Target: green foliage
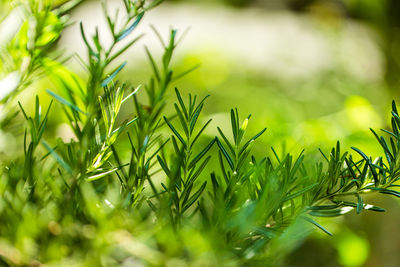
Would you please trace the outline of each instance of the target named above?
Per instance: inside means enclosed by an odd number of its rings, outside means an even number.
[[[167,202],[167,208],[171,222],[174,227],[179,227],[183,214],[191,208],[199,199],[206,187],[208,181],[204,181],[196,190],[196,182],[206,167],[211,157],[206,155],[213,145],[215,141],[214,139],[198,153],[194,154],[194,146],[205,129],[212,120],[207,121],[196,134],[194,131],[200,114],[203,108],[206,97],[201,100],[197,105],[196,98],[189,94],[189,102],[186,106],[177,88],[175,90],[179,105],[175,103],[174,106],[183,132],[181,135],[166,117],[163,119],[173,133],[171,138],[174,152],[171,156],[171,162],[169,167],[164,159],[160,156],[156,156],[160,165],[167,177],[168,181],[167,185],[161,184],[164,190],[163,192],[159,193],[155,191],[156,197],[160,194],[167,195],[165,200],[158,199],[161,205]],[[165,207],[161,207],[160,211],[164,210]],[[195,208],[192,214],[198,211]],[[149,204],[153,207],[155,205]]]
[[[400,192],[396,190],[400,174],[400,118],[394,101],[392,109],[392,131],[383,130],[389,138],[381,137],[372,130],[383,150],[384,156],[373,160],[356,147],[354,157],[347,152],[341,152],[339,141],[327,157],[321,150],[323,161],[315,161],[304,153],[297,156],[289,154],[278,155],[273,148],[261,159],[252,155],[252,145],[266,132],[265,128],[250,138],[246,136],[250,115],[241,122],[238,109],[230,110],[231,136],[217,126],[219,135],[211,139],[204,134],[211,121],[202,121],[202,111],[206,107],[208,95],[200,100],[189,93],[186,100],[177,88],[173,114],[167,114],[168,96],[173,82],[194,68],[176,75],[172,66],[174,51],[179,42],[176,30],[171,30],[167,42],[154,30],[164,50],[159,62],[145,47],[152,73],[147,84],[134,86],[116,81],[126,62],[110,70],[110,65],[141,37],[135,37],[120,49],[115,47],[123,40],[132,36],[146,12],[161,2],[124,0],[125,18],[110,17],[104,2],[103,9],[112,37],[112,44],[108,47],[101,43],[98,30],[89,38],[80,24],[82,38],[87,50],[87,61],[82,60],[88,73],[86,82],[54,59],[47,59],[48,47],[55,42],[65,25],[59,23],[69,8],[79,2],[71,1],[54,10],[48,2],[30,1],[33,13],[45,6],[45,12],[34,13],[43,34],[24,42],[35,42],[34,50],[29,50],[37,61],[45,64],[33,66],[26,72],[33,77],[39,75],[32,69],[43,68],[55,85],[48,93],[66,117],[74,137],[69,140],[52,138],[47,132],[51,102],[43,117],[38,96],[32,116],[18,102],[20,112],[0,119],[1,130],[10,121],[24,119],[26,128],[23,135],[17,136],[23,143],[23,154],[3,159],[0,164],[0,263],[9,266],[47,264],[51,265],[104,266],[144,264],[158,266],[183,261],[196,265],[278,265],[287,253],[309,233],[310,225],[332,235],[316,218],[340,216],[353,210],[360,214],[365,210],[383,212],[382,208],[364,202],[364,195],[374,192],[400,197]],[[8,54],[16,61],[27,46],[15,45],[15,39],[9,46],[17,52]],[[127,118],[122,118],[121,108],[125,104],[132,114]],[[15,92],[21,91],[30,79],[24,78],[19,84]],[[12,101],[13,91],[3,102],[16,108]],[[24,25],[18,34],[23,37]]]
[[[58,55],[52,55],[51,49],[59,38],[62,31],[68,24],[68,12],[82,2],[81,0],[73,0],[59,6],[55,6],[49,1],[12,1],[8,5],[15,6],[7,16],[2,21],[2,29],[5,30],[5,27],[14,27],[13,31],[8,40],[3,40],[4,44],[0,44],[1,53],[0,54],[1,63],[0,64],[1,78],[14,76],[14,81],[9,83],[9,87],[1,88],[6,92],[2,92],[0,99],[1,103],[5,103],[43,74],[43,67],[51,63],[52,59],[60,56]]]

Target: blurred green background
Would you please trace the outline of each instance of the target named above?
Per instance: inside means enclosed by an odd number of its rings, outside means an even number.
[[[268,131],[255,148],[255,154],[268,154],[271,146],[280,151],[288,151],[297,155],[304,147],[311,156],[319,157],[318,147],[327,152],[339,139],[347,151],[352,146],[360,148],[369,154],[376,155],[381,152],[369,128],[379,129],[387,127],[390,115],[390,102],[400,95],[398,91],[400,62],[400,2],[396,0],[182,0],[171,0],[150,13],[143,22],[140,31],[147,33],[144,39],[127,53],[128,68],[124,70],[122,78],[136,85],[146,81],[150,68],[144,57],[144,44],[156,54],[161,51],[157,38],[151,31],[150,24],[166,35],[170,27],[177,28],[181,35],[188,29],[177,51],[175,67],[182,71],[200,63],[200,67],[176,83],[182,93],[192,93],[200,96],[211,95],[205,109],[206,116],[214,118],[213,124],[229,127],[228,112],[231,107],[238,107],[243,117],[252,112],[251,128],[254,133],[266,126]],[[288,265],[297,266],[400,266],[400,231],[397,223],[400,219],[400,207],[398,201],[384,198],[376,199],[372,198],[370,202],[386,208],[386,214],[374,213],[350,214],[342,218],[323,221],[327,228],[335,234],[332,238],[316,231],[289,257]],[[89,32],[94,30],[95,25],[103,25],[99,1],[87,1],[73,13],[73,21],[82,21]],[[84,46],[80,39],[78,24],[74,24],[65,32],[59,45],[68,54],[84,54]],[[57,125],[56,134],[68,138],[65,125]],[[79,71],[83,71],[76,60],[70,60],[70,67]],[[209,136],[215,135],[215,127],[209,127]],[[110,6],[119,5],[114,1],[108,1]],[[29,93],[22,97],[29,99]],[[132,112],[128,108],[124,114]]]

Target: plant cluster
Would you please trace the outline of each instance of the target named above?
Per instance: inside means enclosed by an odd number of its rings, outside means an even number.
[[[171,30],[167,42],[153,29],[164,49],[160,62],[145,48],[152,72],[147,83],[135,86],[117,79],[126,62],[109,69],[125,51],[139,40],[140,36],[121,44],[122,40],[131,38],[144,15],[162,1],[124,0],[124,16],[111,17],[105,1],[102,7],[113,42],[108,47],[101,42],[98,30],[90,36],[85,33],[84,25],[80,24],[82,38],[87,50],[87,60],[80,59],[88,74],[86,81],[65,67],[57,56],[50,53],[62,30],[68,23],[66,13],[80,1],[69,1],[56,7],[49,1],[33,0],[25,2],[15,1],[15,9],[23,9],[30,19],[21,24],[16,34],[1,49],[1,66],[5,81],[16,70],[19,78],[11,90],[6,92],[0,103],[7,108],[5,116],[0,118],[0,131],[6,131],[7,123],[23,119],[25,129],[20,137],[23,153],[2,159],[0,163],[0,264],[8,266],[45,265],[105,266],[142,264],[146,266],[185,263],[192,265],[211,266],[222,264],[276,266],[296,243],[308,234],[312,225],[330,235],[329,231],[317,222],[317,217],[336,217],[354,210],[358,213],[367,210],[381,212],[385,209],[364,202],[363,195],[374,192],[400,197],[397,182],[400,176],[400,116],[393,101],[392,131],[382,130],[389,135],[385,139],[372,130],[383,150],[383,156],[373,160],[356,147],[354,157],[347,152],[342,153],[339,142],[326,156],[321,150],[323,161],[312,163],[303,152],[297,156],[286,154],[279,156],[274,149],[263,158],[252,156],[252,146],[266,129],[249,138],[246,134],[250,116],[241,121],[237,108],[230,111],[231,130],[218,128],[218,136],[210,138],[204,134],[211,121],[203,121],[202,112],[207,104],[208,95],[202,99],[175,89],[176,102],[172,114],[167,114],[168,97],[174,82],[192,70],[177,74],[171,64],[174,51],[179,42],[177,30]],[[29,113],[20,102],[15,106],[15,96],[43,72],[54,82],[54,88],[46,91],[53,99],[42,115],[40,100],[36,97],[34,111]],[[47,129],[55,105],[61,109],[73,134],[71,140],[53,139]],[[132,117],[123,119],[120,111],[124,108],[130,109]]]

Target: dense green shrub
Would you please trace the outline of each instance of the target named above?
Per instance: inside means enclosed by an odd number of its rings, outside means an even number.
[[[163,47],[163,54],[158,62],[146,48],[152,72],[148,82],[137,87],[118,81],[118,75],[127,63],[123,62],[112,68],[122,54],[141,37],[135,37],[122,46],[120,41],[131,38],[145,13],[161,2],[155,1],[124,0],[124,17],[111,17],[104,1],[103,8],[112,38],[111,46],[106,46],[100,40],[98,31],[92,36],[86,35],[84,25],[80,26],[83,41],[87,49],[87,60],[81,60],[87,71],[86,81],[62,65],[65,59],[53,49],[62,31],[69,24],[67,12],[81,1],[70,1],[56,6],[48,1],[15,1],[6,13],[21,12],[25,17],[11,38],[1,48],[1,100],[0,133],[14,135],[20,142],[22,152],[11,155],[2,154],[0,177],[0,263],[7,266],[32,265],[114,266],[184,264],[207,266],[224,265],[280,265],[287,253],[315,227],[330,235],[329,231],[317,222],[316,218],[340,216],[352,210],[359,213],[365,210],[383,212],[382,208],[363,202],[363,195],[375,192],[400,197],[400,192],[396,191],[400,168],[400,118],[394,102],[392,114],[392,131],[383,130],[389,136],[385,138],[372,131],[383,150],[383,156],[373,160],[356,147],[354,156],[341,150],[339,142],[328,154],[321,152],[322,162],[316,162],[303,153],[296,156],[288,154],[278,155],[273,148],[263,159],[251,155],[253,143],[267,130],[262,128],[255,136],[246,136],[250,115],[241,121],[237,108],[231,110],[231,130],[217,128],[219,135],[211,140],[203,134],[211,120],[203,122],[201,112],[207,105],[207,96],[201,98],[171,89],[175,81],[191,71],[176,73],[171,65],[172,58],[179,41],[178,32],[172,29],[167,41],[154,29]],[[29,112],[16,100],[23,89],[42,76],[50,78],[56,86],[46,91],[54,100],[42,111],[39,98],[34,99],[34,112]],[[61,110],[74,134],[69,141],[53,137],[49,127],[49,115],[56,109]],[[126,119],[119,116],[122,105],[128,105],[135,116]],[[23,120],[25,130],[21,132],[12,127]],[[174,105],[167,99],[172,93],[176,96]],[[175,112],[167,115],[166,106],[172,106]]]

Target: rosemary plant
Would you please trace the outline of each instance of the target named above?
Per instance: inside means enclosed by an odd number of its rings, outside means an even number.
[[[213,140],[197,154],[194,154],[194,146],[205,129],[211,121],[211,119],[204,124],[196,134],[194,131],[200,114],[203,108],[206,97],[201,100],[197,105],[196,101],[197,99],[189,94],[189,102],[186,106],[178,90],[176,89],[176,94],[179,104],[174,105],[183,133],[179,133],[178,131],[166,117],[163,118],[173,134],[171,138],[172,141],[174,154],[171,155],[171,167],[168,166],[165,159],[161,156],[157,156],[158,161],[168,179],[168,184],[161,184],[164,190],[162,193],[155,192],[157,196],[159,194],[167,193],[168,198],[160,201],[161,205],[167,203],[170,214],[171,222],[174,227],[178,227],[181,223],[181,218],[186,211],[193,206],[200,197],[207,185],[207,181],[202,182],[198,189],[195,190],[196,186],[195,183],[206,167],[211,157],[206,155],[213,145],[215,140]],[[193,212],[197,212],[196,208]],[[154,206],[149,202],[152,207]]]

